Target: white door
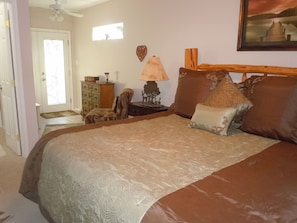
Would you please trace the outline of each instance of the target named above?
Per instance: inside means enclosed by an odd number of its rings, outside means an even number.
[[[6,144],[12,149],[19,155],[21,155],[21,146],[19,137],[19,133],[18,118],[16,104],[16,98],[14,76],[14,67],[11,41],[12,35],[10,27],[13,21],[9,20],[9,12],[11,12],[11,5],[12,4],[0,1],[0,59],[0,79],[1,109],[3,125],[2,125],[5,132]]]
[[[69,33],[65,32],[37,31],[32,31],[33,62],[36,92],[37,100],[40,105],[40,109],[42,113],[67,110],[71,108],[70,86],[71,78],[70,54],[69,43]]]

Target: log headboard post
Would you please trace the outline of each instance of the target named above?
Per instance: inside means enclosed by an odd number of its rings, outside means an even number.
[[[189,49],[185,49],[185,65],[184,63],[185,68],[193,70],[197,70],[198,64],[198,48],[187,48]]]

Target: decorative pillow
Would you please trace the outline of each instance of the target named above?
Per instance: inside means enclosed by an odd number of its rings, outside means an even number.
[[[252,105],[251,101],[242,94],[240,90],[236,87],[228,73],[217,86],[210,94],[202,104],[209,106],[216,107],[224,108],[228,107],[232,107],[236,108],[236,115],[234,118],[234,122],[238,122],[242,121],[242,118],[245,112],[252,107]]]
[[[249,86],[247,90],[249,93],[251,102],[253,103],[253,107],[245,114],[241,128],[242,131],[266,137],[297,143],[297,78],[289,77],[268,76],[268,77],[254,81]]]
[[[236,109],[231,107],[229,108],[222,108],[206,106],[201,104],[197,104],[196,107],[195,112],[192,117],[189,126],[192,128],[196,128],[208,131],[216,134],[225,136],[228,135],[228,131],[232,121],[236,113]]]
[[[267,76],[262,76],[254,75],[252,76],[243,82],[241,84],[241,90],[245,96],[249,99],[250,99],[250,98],[253,93],[254,85],[255,87],[256,83],[262,81],[262,80],[267,78]]]
[[[223,70],[215,71],[199,71],[191,70],[184,68],[179,68],[179,77],[177,89],[175,97],[175,105],[174,112],[177,114],[187,118],[191,118],[195,110],[195,106],[199,103],[202,102],[217,85],[223,78],[228,72]]]

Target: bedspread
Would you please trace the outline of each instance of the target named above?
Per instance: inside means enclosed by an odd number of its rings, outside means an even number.
[[[148,210],[141,223],[145,223],[160,222],[164,223],[181,222],[192,222],[199,223],[203,222],[216,223],[226,222],[231,223],[289,223],[297,222],[297,153],[297,145],[285,142],[280,142],[240,162],[216,172],[205,178],[163,197]]]
[[[278,142],[279,141],[239,132],[227,137],[220,136],[204,131],[188,128],[189,120],[173,114],[168,116],[126,124],[122,124],[74,133],[61,135],[49,141],[45,147],[38,186],[40,201],[55,222],[139,222],[149,208],[160,198],[209,175],[214,172],[243,160]]]
[[[173,111],[171,107],[167,110],[169,111],[160,112],[144,116],[139,116],[129,119],[118,120],[112,121],[108,121],[100,122],[93,124],[78,126],[62,129],[50,132],[38,140],[32,149],[26,160],[22,176],[19,192],[24,196],[35,203],[39,203],[39,198],[37,190],[43,153],[45,145],[52,139],[61,135],[69,133],[85,131],[86,130],[99,128],[103,126],[107,126],[119,124],[124,123],[129,123],[141,120],[149,120],[157,117],[170,115]]]

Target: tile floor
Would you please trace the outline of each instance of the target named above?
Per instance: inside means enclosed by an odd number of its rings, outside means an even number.
[[[77,115],[73,116],[63,117],[47,119],[40,117],[39,120],[39,135],[41,136],[44,130],[46,125],[62,124],[79,123],[84,123],[84,122],[81,115]]]

